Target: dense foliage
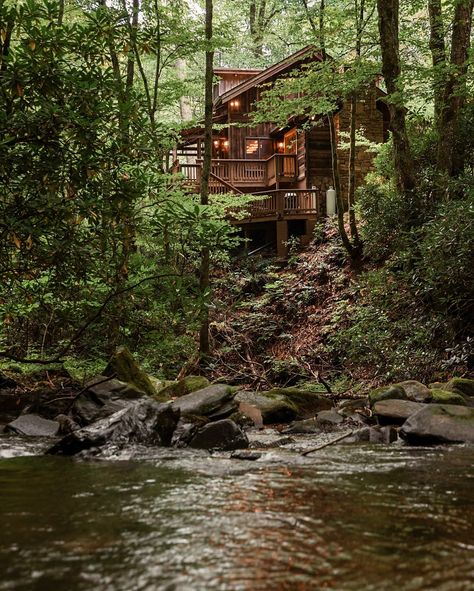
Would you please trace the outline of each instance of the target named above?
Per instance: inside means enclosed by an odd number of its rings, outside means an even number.
[[[236,278],[225,274],[235,236],[225,218],[226,198],[207,205],[185,187],[172,168],[172,150],[183,121],[203,116],[204,55],[214,49],[216,66],[266,66],[311,43],[322,50],[323,62],[286,78],[265,93],[255,118],[285,123],[291,116],[326,118],[339,108],[342,100],[354,105],[361,88],[383,71],[387,84],[387,103],[392,119],[392,139],[380,149],[375,170],[364,186],[340,196],[339,231],[356,273],[350,293],[333,302],[323,358],[328,369],[351,370],[358,365],[371,365],[374,375],[430,375],[457,363],[463,370],[473,362],[474,282],[474,219],[472,69],[470,43],[473,0],[399,2],[367,0],[316,2],[301,0],[215,0],[212,49],[204,36],[204,3],[185,0],[128,1],[42,0],[4,0],[0,6],[0,356],[10,360],[104,359],[118,344],[127,344],[156,375],[175,375],[196,352],[196,338],[203,311],[213,303],[199,279],[203,253],[208,252],[225,286]],[[258,311],[251,321],[260,345],[279,328],[266,329],[265,313]],[[353,117],[347,148],[352,153],[365,134]],[[276,381],[297,361],[294,356],[271,369]],[[399,26],[392,38],[384,26],[387,7]],[[281,287],[276,276],[264,293],[270,300]],[[300,315],[309,303],[303,298],[297,305]],[[348,220],[342,216],[342,200],[348,205]],[[239,362],[253,364],[247,351]],[[294,244],[290,264],[298,258]],[[339,165],[334,161],[335,187]],[[271,350],[258,352],[271,358]],[[289,308],[286,320],[293,322]]]
[[[128,16],[123,9],[103,6],[82,9],[74,3],[67,4],[65,18],[59,13],[58,2],[11,3],[1,9],[2,46],[0,132],[0,173],[2,192],[0,199],[0,315],[3,321],[1,340],[6,357],[54,359],[73,354],[88,357],[105,356],[118,344],[126,341],[133,350],[140,350],[157,371],[176,371],[193,351],[193,332],[205,294],[200,293],[195,276],[202,245],[210,246],[216,259],[222,260],[223,249],[232,244],[231,229],[223,219],[224,203],[205,208],[168,173],[169,152],[175,140],[173,124],[163,125],[174,105],[172,67],[157,60],[155,66],[161,69],[155,78],[136,76],[141,63],[151,69],[158,50],[185,56],[194,40],[179,30],[178,12],[166,7],[167,22],[163,24],[163,13],[145,14],[140,39],[128,25]],[[159,49],[155,43],[157,26],[165,29]],[[133,85],[129,80],[130,68],[135,69]]]

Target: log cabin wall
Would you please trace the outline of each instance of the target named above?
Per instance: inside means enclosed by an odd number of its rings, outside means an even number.
[[[331,186],[333,186],[332,163],[329,127],[327,123],[322,120],[319,123],[315,124],[311,131],[306,133],[307,139],[307,167],[308,173],[307,188],[316,188],[325,191]]]
[[[257,99],[257,89],[253,88],[248,91],[240,95],[233,101],[231,101],[224,106],[227,110],[227,119],[229,126],[228,130],[230,142],[230,149],[229,158],[234,159],[251,159],[253,158],[260,159],[260,153],[254,156],[246,154],[246,140],[250,138],[266,139],[270,139],[270,132],[273,126],[271,123],[264,123],[252,126],[248,125],[249,121],[249,113],[254,110],[254,104]]]

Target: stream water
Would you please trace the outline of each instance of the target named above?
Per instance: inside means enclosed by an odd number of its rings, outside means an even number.
[[[0,438],[0,547],[0,590],[51,591],[232,590],[263,590],[452,591],[474,590],[474,448],[460,446],[418,449],[393,446],[331,446],[304,459],[286,451],[265,453],[258,462],[231,460],[224,454],[212,457],[205,453],[159,450],[151,457],[136,452],[97,462],[29,455],[35,451],[28,442],[12,448],[11,439]]]

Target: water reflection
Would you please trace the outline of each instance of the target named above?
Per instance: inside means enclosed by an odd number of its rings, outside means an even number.
[[[0,591],[153,590],[316,590],[321,589],[369,591],[415,590],[462,591],[474,588],[474,548],[472,530],[474,513],[473,450],[463,447],[428,450],[341,447],[332,449],[302,464],[288,467],[277,463],[253,465],[250,472],[231,470],[237,463],[219,459],[198,461],[194,472],[177,469],[174,463],[155,462],[82,463],[60,458],[20,458],[0,461],[0,516],[3,530],[0,545]],[[202,473],[213,463],[215,467],[211,476]]]

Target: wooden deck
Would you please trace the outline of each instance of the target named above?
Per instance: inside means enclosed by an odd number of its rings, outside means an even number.
[[[245,188],[262,189],[274,186],[278,183],[291,183],[297,180],[297,161],[295,155],[275,154],[266,160],[244,159],[213,159],[211,165],[211,171],[214,176],[214,180],[218,179],[236,188],[241,192],[245,192]],[[190,181],[200,183],[202,161],[198,160],[196,164],[180,164],[180,172]]]
[[[243,219],[239,219],[234,222],[240,224],[248,222],[273,221],[297,219],[319,218],[325,216],[325,193],[319,190],[293,189],[283,190],[279,189],[255,195],[261,199],[250,204],[246,209],[249,216]]]

